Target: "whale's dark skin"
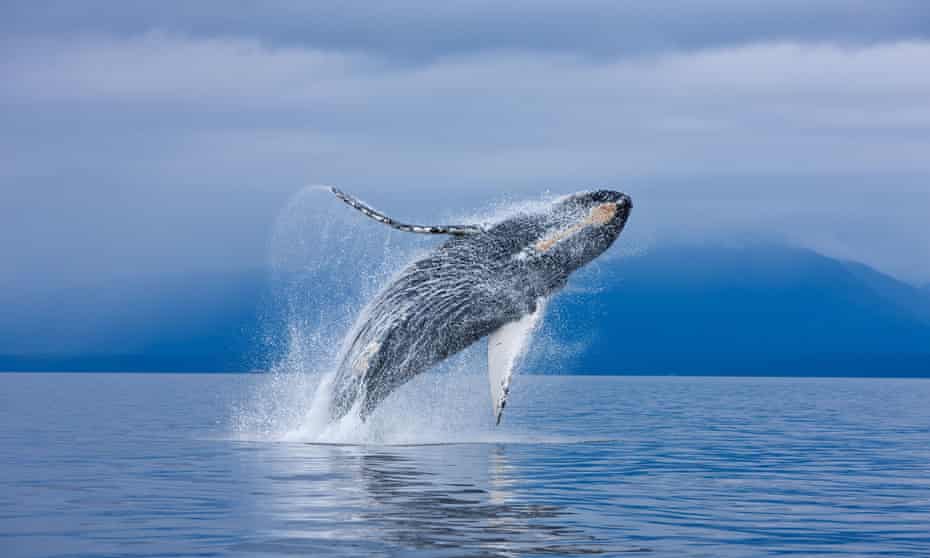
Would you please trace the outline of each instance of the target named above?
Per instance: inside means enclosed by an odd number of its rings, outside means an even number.
[[[556,201],[548,210],[515,216],[488,227],[419,227],[399,224],[336,190],[342,200],[383,223],[414,232],[460,231],[425,257],[409,265],[369,304],[358,321],[334,381],[331,415],[334,420],[343,416],[361,399],[359,411],[364,420],[386,396],[408,380],[507,324],[535,311],[538,300],[563,288],[569,275],[604,252],[619,236],[633,207],[629,196],[607,189],[576,194]]]

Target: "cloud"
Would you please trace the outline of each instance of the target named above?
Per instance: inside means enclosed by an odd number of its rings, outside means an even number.
[[[532,179],[601,176],[673,175],[697,172],[724,174],[758,172],[929,172],[930,160],[922,156],[930,123],[930,75],[914,70],[930,56],[930,42],[897,43],[856,49],[780,43],[602,62],[560,55],[500,54],[455,58],[417,67],[396,67],[366,55],[339,55],[297,48],[271,48],[249,40],[197,40],[150,34],[138,39],[34,44],[18,49],[19,57],[3,69],[9,85],[0,95],[10,104],[40,105],[54,111],[79,106],[110,114],[156,114],[161,126],[182,130],[186,152],[200,154],[201,150],[256,150],[260,156],[363,151],[389,174],[420,176],[423,166],[484,180],[496,177]],[[442,165],[430,165],[423,153],[439,156]]]
[[[633,232],[764,229],[835,254],[861,259],[908,277],[930,276],[930,233],[924,225],[930,202],[930,104],[930,76],[919,70],[930,57],[930,40],[845,44],[777,40],[708,48],[643,51],[634,56],[593,56],[554,49],[540,51],[472,49],[402,64],[376,49],[337,50],[250,38],[156,32],[137,35],[80,36],[67,41],[41,34],[6,39],[0,106],[6,125],[0,144],[11,163],[0,170],[7,230],[29,230],[34,244],[25,249],[9,234],[4,248],[23,253],[22,273],[41,273],[64,254],[89,274],[121,265],[150,270],[188,266],[242,266],[260,263],[269,223],[288,195],[308,183],[339,183],[399,212],[430,212],[438,204],[475,204],[509,193],[513,197],[611,184],[632,192],[638,203]],[[66,229],[82,231],[78,238],[61,238]]]
[[[249,37],[276,46],[286,45],[330,51],[365,53],[409,63],[445,57],[503,50],[558,53],[610,58],[654,52],[689,51],[763,42],[816,42],[856,45],[930,37],[930,25],[923,0],[888,0],[881,2],[853,0],[786,0],[765,4],[733,0],[689,0],[667,3],[621,2],[613,0],[520,0],[504,3],[484,0],[445,2],[401,0],[382,5],[356,1],[329,3],[284,0],[238,3],[234,6],[219,0],[202,0],[196,3],[128,2],[117,0],[92,0],[78,4],[60,0],[39,0],[6,7],[0,26],[5,35],[95,35],[129,37],[157,30],[200,38]]]

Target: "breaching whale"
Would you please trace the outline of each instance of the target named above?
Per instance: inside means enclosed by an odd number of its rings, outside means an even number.
[[[493,411],[498,424],[506,404],[512,370],[523,343],[538,322],[549,296],[564,286],[570,274],[599,256],[612,245],[623,229],[632,208],[632,199],[620,192],[604,190],[577,193],[559,199],[543,210],[523,213],[490,225],[410,225],[398,222],[334,187],[330,189],[338,198],[372,219],[405,232],[451,235],[431,253],[407,266],[365,307],[350,334],[333,385],[330,413],[334,420],[346,415],[357,403],[363,421],[387,395],[414,376],[489,335],[488,359]]]

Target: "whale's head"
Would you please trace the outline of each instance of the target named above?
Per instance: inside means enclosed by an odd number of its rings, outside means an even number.
[[[531,249],[547,267],[555,267],[566,276],[599,256],[611,246],[621,233],[632,210],[632,199],[625,194],[610,190],[599,190],[574,194],[556,201],[544,217],[540,233],[532,242]]]

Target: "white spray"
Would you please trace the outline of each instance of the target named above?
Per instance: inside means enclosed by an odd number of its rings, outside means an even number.
[[[489,406],[484,343],[480,343],[438,365],[428,374],[420,375],[386,399],[368,421],[362,422],[355,411],[332,423],[329,416],[330,388],[349,333],[364,305],[398,270],[436,245],[441,239],[397,232],[347,211],[324,187],[308,187],[295,195],[276,221],[269,249],[275,296],[284,309],[287,341],[282,356],[258,382],[254,391],[236,410],[233,418],[236,435],[245,439],[341,443],[428,443],[498,441],[511,438],[517,434],[495,429]],[[491,222],[543,206],[546,201],[495,207],[490,216],[472,216],[469,222]],[[526,347],[514,347],[514,357],[505,375],[507,389],[518,356]]]

